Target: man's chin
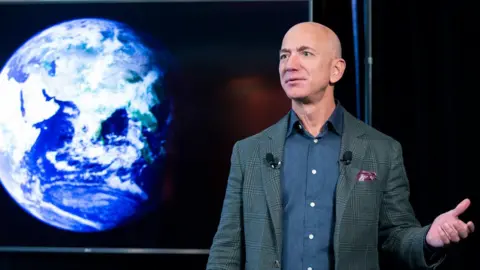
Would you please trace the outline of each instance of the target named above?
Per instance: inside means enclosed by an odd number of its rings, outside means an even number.
[[[326,92],[322,91],[318,93],[312,92],[307,89],[302,89],[296,88],[298,89],[286,89],[285,93],[286,93],[287,97],[291,100],[298,103],[308,104],[313,102],[316,100],[321,100],[325,93]]]
[[[287,89],[287,91],[285,91],[289,99],[290,98],[292,100],[296,100],[300,101],[307,98],[309,95],[308,91],[304,90],[306,89],[302,89],[296,88],[298,89]]]
[[[303,88],[298,87],[296,88],[290,88],[285,91],[287,95],[290,99],[300,99],[305,98],[310,95],[308,90]]]

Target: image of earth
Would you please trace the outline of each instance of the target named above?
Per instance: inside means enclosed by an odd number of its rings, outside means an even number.
[[[156,181],[163,181],[154,172],[154,166],[161,166],[165,158],[166,135],[172,120],[170,104],[164,97],[162,82],[164,78],[165,68],[156,63],[154,55],[163,53],[149,48],[131,28],[118,22],[100,19],[78,19],[57,24],[37,34],[18,48],[1,70],[0,77],[0,179],[6,191],[27,212],[45,223],[60,229],[76,232],[92,232],[113,229],[142,215],[146,206],[156,193],[152,189]]]

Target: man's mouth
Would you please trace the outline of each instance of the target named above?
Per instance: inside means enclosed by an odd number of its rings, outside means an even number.
[[[285,83],[292,83],[297,82],[304,81],[307,79],[303,78],[290,78],[286,80]]]

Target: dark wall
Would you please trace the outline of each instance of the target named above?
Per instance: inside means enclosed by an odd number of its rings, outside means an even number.
[[[479,214],[480,204],[475,166],[476,160],[476,134],[474,130],[477,101],[473,96],[475,92],[478,64],[473,62],[472,56],[477,54],[478,49],[472,48],[474,33],[478,31],[467,6],[462,6],[462,1],[437,2],[430,6],[420,3],[424,1],[373,1],[373,126],[398,140],[403,146],[405,163],[411,186],[411,202],[421,223],[425,225],[431,223],[437,215],[452,209],[465,198],[472,199],[472,205],[461,218],[466,221],[480,222]],[[450,248],[450,255],[441,269],[479,269],[478,252],[475,248],[479,242],[478,232],[465,241]]]
[[[372,1],[373,87],[372,126],[399,141],[403,147],[406,167],[411,189],[411,202],[418,218],[422,225],[430,224],[440,214],[452,209],[465,198],[470,198],[473,204],[461,218],[466,222],[471,220],[480,225],[480,193],[476,187],[476,139],[476,116],[477,101],[474,97],[478,75],[478,62],[474,61],[478,53],[474,40],[478,32],[472,9],[463,1],[447,2],[427,5],[421,1],[396,1]],[[337,32],[345,49],[344,56],[347,62],[347,71],[335,93],[351,112],[355,112],[356,106],[351,94],[355,89],[355,72],[354,65],[351,0],[317,2],[322,8],[316,10],[314,20],[327,25]],[[480,254],[476,248],[480,242],[477,232],[461,243],[450,246],[447,259],[439,269],[479,269],[480,264],[475,256]],[[356,14],[359,22],[360,44],[360,82],[362,95],[365,91],[364,44],[364,17],[362,11]],[[399,265],[391,265],[387,259],[382,269],[407,269]],[[362,97],[359,118],[364,119],[364,102]],[[356,1],[360,11],[366,1]]]

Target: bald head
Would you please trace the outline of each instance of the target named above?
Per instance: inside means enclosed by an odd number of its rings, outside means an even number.
[[[337,35],[329,28],[321,24],[313,22],[304,22],[295,25],[288,30],[284,37],[282,44],[288,42],[293,39],[294,40],[303,40],[316,45],[311,45],[317,47],[317,49],[320,49],[325,53],[331,54],[334,58],[342,58],[342,50],[340,41]]]
[[[345,61],[341,58],[342,54],[341,44],[337,35],[329,28],[323,25],[312,22],[304,22],[293,26],[288,30],[283,39],[280,53],[279,72],[282,85],[288,97],[294,100],[305,102],[305,100],[320,100],[327,90],[332,97],[333,85],[340,80],[343,75],[345,68]]]

